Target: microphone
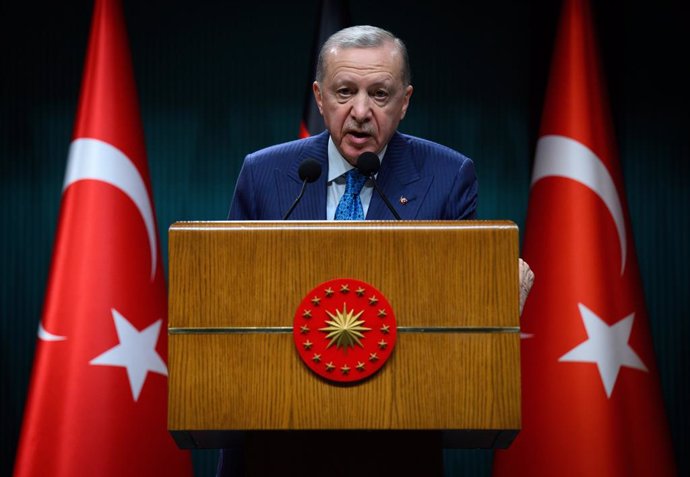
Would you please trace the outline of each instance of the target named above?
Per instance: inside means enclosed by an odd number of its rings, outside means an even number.
[[[379,171],[381,163],[377,155],[372,152],[363,152],[358,158],[356,167],[363,175],[371,179],[375,190],[383,200],[387,207],[396,219],[401,221],[401,218],[389,201],[379,188],[374,176]]]
[[[299,178],[303,181],[301,189],[297,197],[282,219],[286,221],[294,209],[301,199],[305,191],[307,183],[311,183],[315,181],[320,177],[322,170],[321,164],[314,159],[308,158],[301,162],[298,170]]]

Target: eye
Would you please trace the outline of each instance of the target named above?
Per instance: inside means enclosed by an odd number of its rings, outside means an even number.
[[[349,98],[353,93],[352,89],[345,87],[341,87],[336,90],[336,95],[340,98]]]
[[[376,101],[385,101],[389,96],[389,95],[388,91],[381,89],[379,89],[374,92],[373,96]]]

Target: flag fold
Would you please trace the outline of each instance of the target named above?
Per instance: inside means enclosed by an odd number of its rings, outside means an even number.
[[[590,8],[586,0],[564,0],[556,41],[533,170],[522,256],[537,276],[522,316],[522,352],[523,428],[509,449],[495,452],[493,476],[675,476],[675,465],[642,290],[622,176],[596,43]]]
[[[56,236],[29,391],[14,472],[15,477],[96,475],[101,476],[192,476],[190,453],[179,450],[167,431],[167,299],[141,121],[124,20],[118,0],[96,0],[79,104],[64,182]]]

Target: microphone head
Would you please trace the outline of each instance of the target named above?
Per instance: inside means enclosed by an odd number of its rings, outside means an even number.
[[[379,158],[375,153],[371,152],[364,152],[358,157],[357,162],[357,168],[364,176],[370,177],[376,174],[379,170],[381,164]]]
[[[308,158],[301,162],[298,171],[299,176],[302,181],[306,180],[309,184],[315,181],[320,177],[322,171],[322,167],[320,163],[314,159]]]

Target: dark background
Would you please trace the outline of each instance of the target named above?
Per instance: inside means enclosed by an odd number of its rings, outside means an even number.
[[[176,220],[219,220],[225,218],[243,155],[262,147],[296,138],[304,100],[318,1],[157,1],[123,2],[138,87],[163,253],[167,256],[167,227]],[[594,2],[593,8],[648,309],[671,430],[681,475],[690,475],[688,426],[690,315],[690,226],[689,133],[688,16],[680,1],[630,2],[616,0]],[[453,3],[431,0],[425,2],[353,0],[349,2],[352,22],[374,24],[392,30],[409,45],[415,91],[401,131],[431,139],[459,150],[475,160],[480,184],[480,217],[512,220],[522,227],[526,218],[530,175],[560,2],[492,0]],[[3,218],[0,230],[0,342],[0,475],[8,475],[12,469],[35,344],[82,73],[92,10],[91,1],[51,2],[14,2],[0,6],[0,194]],[[491,450],[446,451],[447,475],[489,475]],[[194,454],[197,476],[213,475],[216,451],[199,451]]]

